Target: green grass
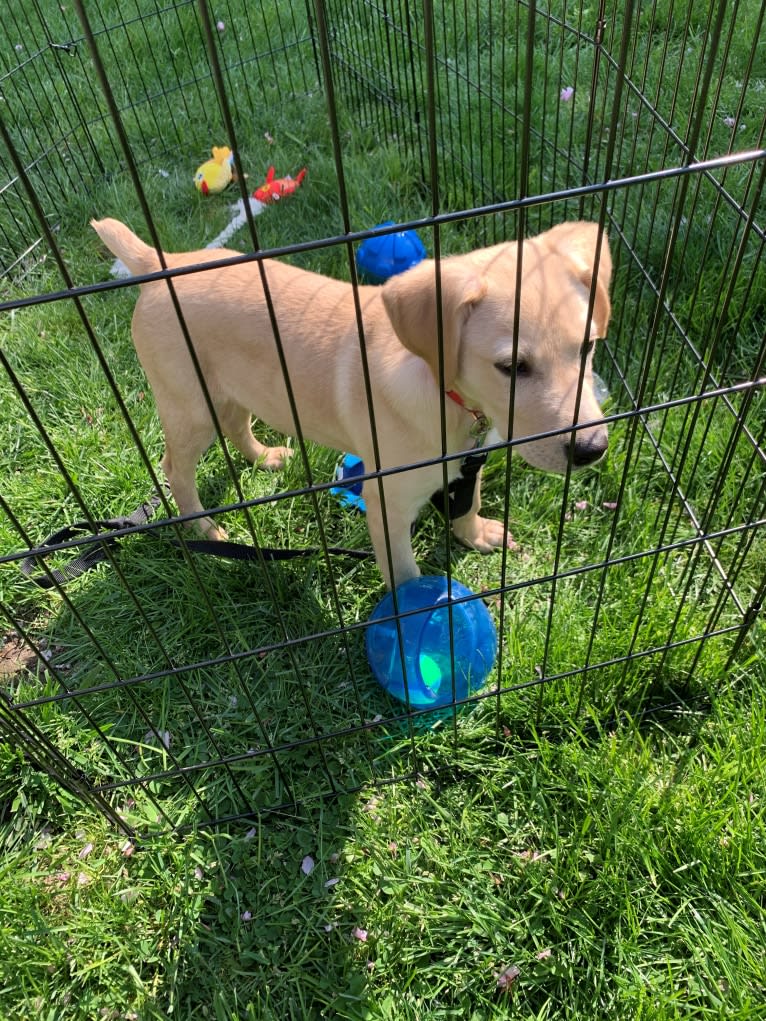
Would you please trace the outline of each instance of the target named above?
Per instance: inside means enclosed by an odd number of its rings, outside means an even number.
[[[15,965],[0,994],[4,1016],[89,1017],[104,1009],[115,1017],[338,1018],[545,1017],[758,1018],[763,1000],[763,755],[766,737],[762,705],[749,701],[753,672],[705,714],[646,729],[632,726],[519,743],[512,734],[495,745],[469,723],[461,737],[461,771],[451,780],[394,785],[317,808],[300,818],[231,825],[222,832],[148,841],[129,858],[119,835],[16,762],[5,762],[5,776],[27,776],[17,795],[31,818],[7,828],[15,838],[3,856],[2,959]],[[521,971],[511,994],[497,990],[497,976],[513,964]],[[753,666],[763,685],[763,664]]]
[[[320,559],[265,568],[200,558],[191,562],[147,535],[124,543],[115,570],[103,565],[58,595],[34,591],[13,563],[0,568],[0,598],[6,611],[1,689],[137,834],[133,841],[7,742],[0,749],[0,1018],[401,1019],[761,1019],[764,999],[764,786],[766,665],[755,631],[731,665],[728,657],[741,616],[721,573],[746,607],[763,583],[763,538],[744,527],[762,516],[762,467],[736,417],[762,437],[763,409],[742,394],[615,421],[606,463],[566,483],[511,461],[511,527],[520,548],[505,564],[451,547],[452,571],[474,591],[506,589],[488,600],[504,639],[491,684],[504,690],[456,713],[408,721],[369,676],[361,632],[325,634],[366,620],[383,589],[372,564]],[[608,197],[610,237],[616,261],[613,327],[597,363],[612,392],[609,413],[627,413],[640,386],[646,406],[754,377],[759,363],[766,284],[761,251],[714,182],[751,209],[758,177],[746,166],[704,178],[639,185]],[[190,186],[194,168],[225,136],[191,4],[103,3],[91,15],[153,217],[168,249],[204,245],[226,225],[234,192],[204,201]],[[73,10],[44,2],[13,17],[26,51],[2,85],[3,109],[75,285],[108,279],[110,262],[86,222],[90,216],[119,215],[146,236],[139,201],[100,100],[89,88],[87,50],[51,55],[43,39],[80,36]],[[305,26],[292,5],[252,6],[232,0],[214,12],[227,26],[219,40],[248,188],[274,163],[279,174],[310,168],[299,195],[257,218],[258,243],[267,248],[337,235],[344,227],[326,108]],[[684,153],[651,111],[654,106],[681,140],[703,111],[698,158],[762,144],[758,118],[765,71],[758,53],[744,87],[760,5],[742,2],[725,20],[711,88],[698,104],[694,86],[711,54],[702,5],[658,3],[638,9],[627,48],[630,83],[619,106],[611,177],[680,164]],[[130,511],[149,494],[150,477],[73,301],[64,300],[3,314],[0,346],[85,505],[100,518]],[[461,209],[520,193],[527,8],[477,5],[466,19],[436,18],[440,209]],[[424,125],[422,65],[405,78],[378,38],[380,19],[358,4],[334,22],[340,140],[351,229],[430,214],[430,170],[413,125]],[[618,73],[603,59],[592,95],[593,53],[570,29],[591,32],[594,11],[550,4],[536,17],[528,193],[581,184],[591,106],[590,179],[603,177]],[[84,514],[17,391],[0,380],[0,493],[21,527],[0,515],[0,550],[19,550]],[[134,294],[124,289],[83,299],[84,312],[151,465],[159,463],[163,437],[127,332]],[[318,523],[311,500],[297,499],[254,510],[251,524],[266,545],[318,544]],[[37,235],[29,205],[18,183],[2,192],[0,255],[9,265]],[[57,292],[63,278],[39,249],[0,281],[2,299]],[[516,213],[443,226],[445,252],[515,234]],[[359,548],[369,544],[364,522],[323,493],[316,501],[329,542]],[[249,499],[304,485],[300,458],[272,476],[234,459],[238,484]],[[228,505],[238,497],[221,450],[213,447],[198,470],[203,502]],[[448,561],[439,518],[426,514],[414,540],[424,570],[443,573]],[[339,245],[294,256],[301,265],[348,278],[347,251]],[[529,211],[528,229],[600,209],[598,198],[581,209],[569,199]],[[503,514],[507,460],[496,453],[486,471],[485,508]],[[309,446],[313,477],[330,480],[338,453]],[[342,90],[340,66],[367,50],[377,56]],[[616,59],[623,29],[619,11],[605,33],[605,52]],[[231,537],[249,542],[250,527],[242,512],[225,514]],[[20,628],[48,660],[35,665],[13,632]],[[715,535],[700,548],[690,514]],[[244,230],[231,245],[251,247]]]

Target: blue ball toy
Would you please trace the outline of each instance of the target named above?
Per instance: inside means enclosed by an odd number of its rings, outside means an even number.
[[[476,597],[462,603],[454,601],[473,595],[469,589],[453,579],[451,583],[452,601],[450,597],[447,577],[424,576],[402,583],[396,591],[407,681],[406,691],[396,620],[375,621],[394,615],[392,594],[388,592],[372,612],[366,634],[366,651],[372,671],[379,683],[396,698],[416,708],[437,708],[465,698],[482,687],[493,665],[497,648],[497,637],[494,622],[484,602]],[[450,636],[450,601],[452,605],[454,664],[454,690],[453,686]],[[405,616],[401,615],[414,610],[422,611]]]
[[[416,232],[411,229],[376,237],[372,237],[362,242],[357,251],[356,258],[358,268],[363,277],[371,283],[378,284],[385,282],[390,277],[408,270],[424,259],[426,255],[426,249]],[[378,225],[378,227],[394,226],[392,220]]]

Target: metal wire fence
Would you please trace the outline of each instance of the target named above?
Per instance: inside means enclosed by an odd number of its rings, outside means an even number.
[[[2,577],[7,659],[19,647],[36,656],[37,668],[8,671],[0,718],[5,733],[53,775],[129,829],[131,805],[141,800],[162,827],[213,824],[439,769],[468,768],[477,745],[523,739],[525,728],[582,726],[710,699],[751,636],[764,593],[764,388],[765,274],[763,3],[542,4],[314,3],[283,5],[193,1],[74,4],[72,11],[37,0],[7,12],[7,36],[19,40],[0,52],[0,230],[3,402],[6,436]],[[570,474],[553,482],[518,469],[512,441],[490,444],[490,500],[512,525],[525,501],[533,518],[525,554],[503,553],[467,569],[442,522],[428,519],[421,550],[430,570],[471,575],[496,617],[500,641],[497,665],[484,690],[438,715],[391,702],[373,682],[361,648],[368,614],[381,592],[375,571],[332,550],[367,544],[364,528],[331,499],[335,457],[305,441],[280,342],[280,308],[273,308],[272,327],[297,428],[294,464],[275,483],[256,482],[227,448],[210,394],[206,395],[220,442],[213,466],[222,481],[205,515],[225,517],[251,551],[245,564],[201,557],[165,492],[157,465],[158,435],[135,377],[125,296],[133,280],[107,278],[84,229],[87,218],[123,210],[158,249],[170,249],[181,220],[188,237],[212,229],[215,205],[192,202],[189,157],[224,135],[235,154],[239,197],[248,198],[248,165],[281,138],[289,156],[314,155],[303,211],[298,198],[271,222],[242,207],[245,252],[221,257],[223,266],[283,257],[346,277],[354,288],[360,343],[365,346],[354,251],[374,230],[382,200],[394,205],[399,228],[417,228],[434,257],[528,235],[565,219],[592,218],[608,231],[614,262],[613,321],[597,365],[611,396],[603,411],[613,436],[608,468],[584,491]],[[29,337],[64,329],[74,337],[92,384],[113,413],[114,429],[94,446],[86,434],[64,442],[48,395],[68,358],[53,342],[43,358]],[[268,551],[277,537],[296,547],[296,533],[317,549],[313,558],[274,564]],[[407,465],[365,465],[366,486],[425,463],[416,449]],[[56,505],[37,500],[29,466],[55,480]],[[110,498],[103,466],[117,468],[125,444],[132,464]],[[94,555],[104,565],[69,582],[71,556]],[[41,577],[48,594],[33,594],[18,565],[27,562]],[[64,532],[40,549],[52,526],[82,520],[82,533]],[[124,515],[153,488],[155,505],[133,518]],[[193,266],[153,274],[168,281],[200,269]]]

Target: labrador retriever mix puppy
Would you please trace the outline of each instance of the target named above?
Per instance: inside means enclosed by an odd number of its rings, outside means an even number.
[[[513,352],[519,246],[513,242],[443,259],[438,267],[429,259],[379,287],[360,286],[358,296],[372,400],[368,410],[356,303],[351,285],[273,259],[211,268],[173,278],[172,286],[222,431],[246,458],[268,469],[280,469],[291,450],[264,446],[252,435],[251,414],[280,431],[295,436],[296,428],[274,333],[275,321],[303,436],[325,446],[358,454],[369,471],[375,464],[374,427],[382,470],[442,456],[441,408],[444,404],[447,454],[472,450],[477,416],[487,417],[502,439],[525,440],[514,447],[531,465],[557,473],[595,463],[607,449],[607,431],[593,390],[592,351],[594,341],[605,335],[610,314],[611,255],[596,223],[566,222],[522,244],[517,351]],[[167,281],[142,283],[131,326],[135,347],[154,394],[165,437],[162,466],[181,514],[203,512],[196,484],[196,463],[217,435]],[[439,463],[386,476],[381,487],[375,479],[364,484],[369,532],[379,568],[389,588],[419,575],[411,544],[411,526],[421,508],[444,483],[443,466]],[[105,219],[92,224],[103,242],[136,276],[161,270],[159,254],[116,219]],[[480,516],[480,481],[477,477],[471,509],[451,523],[458,541],[484,553],[512,542],[502,523]],[[240,254],[222,249],[162,255],[170,269],[209,263]],[[198,520],[209,539],[226,537],[210,517]],[[451,460],[447,470],[450,481],[460,473],[460,460]],[[444,393],[440,387],[440,339],[442,352]]]

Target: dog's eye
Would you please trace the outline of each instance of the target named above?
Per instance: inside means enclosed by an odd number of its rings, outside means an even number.
[[[530,364],[526,359],[521,358],[516,362],[515,369],[516,378],[531,375],[532,371]],[[514,367],[512,362],[505,363],[499,362],[494,365],[504,376],[511,377],[514,373]]]

